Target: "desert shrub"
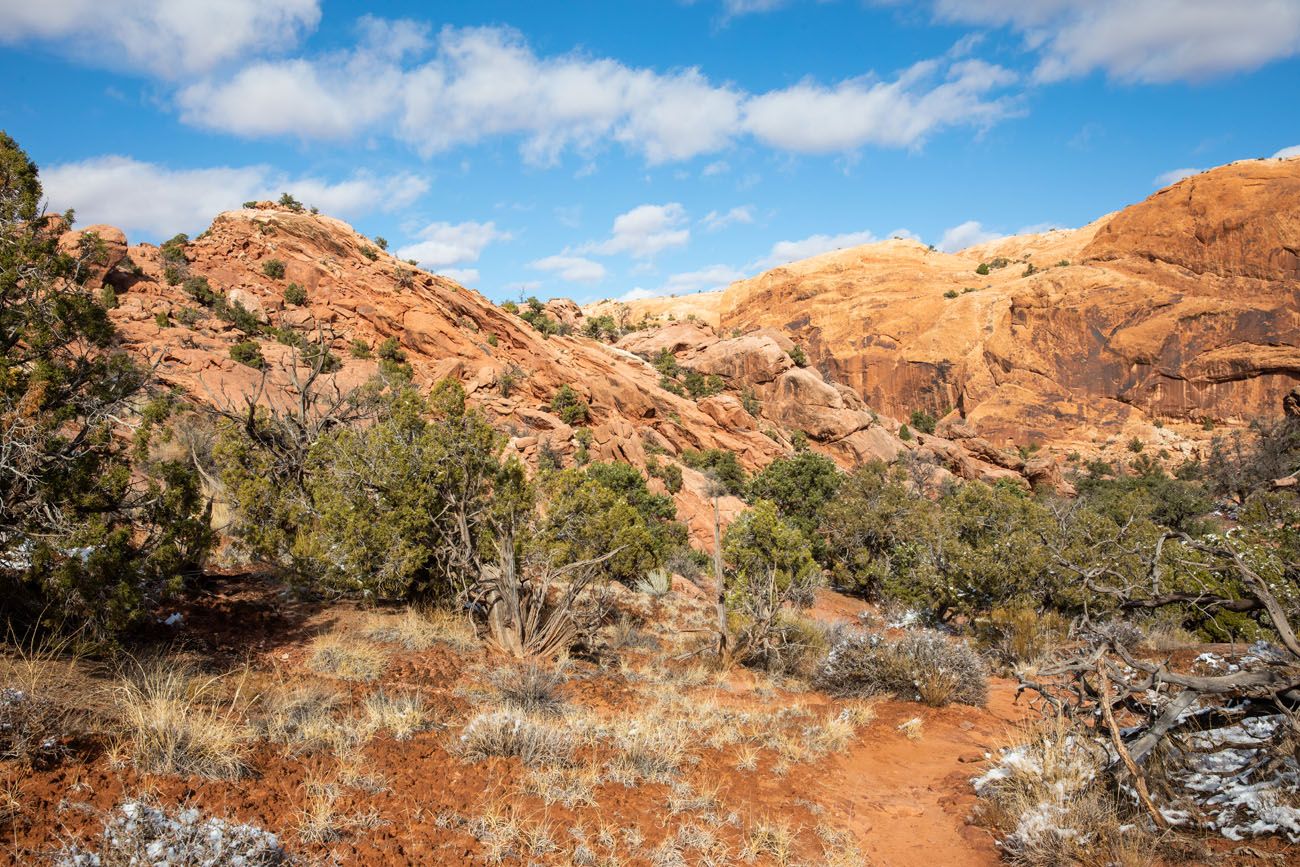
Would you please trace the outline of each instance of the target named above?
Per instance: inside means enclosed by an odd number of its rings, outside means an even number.
[[[976,273],[982,276],[987,276],[990,272],[990,268],[988,264],[983,262],[978,265],[976,269]]]
[[[372,247],[363,245],[360,249],[361,254],[370,261],[376,261],[379,256],[378,252]]]
[[[118,807],[115,815],[107,821],[100,840],[88,849],[70,845],[56,853],[53,863],[58,867],[132,867],[136,865],[160,863],[182,865],[240,865],[244,867],[271,867],[287,863],[288,858],[276,835],[256,826],[214,818],[204,819],[197,809],[188,808],[172,815],[157,807],[138,801],[127,801]]]
[[[562,667],[551,667],[532,662],[497,669],[491,674],[490,681],[495,690],[497,699],[509,709],[529,714],[556,715],[561,713],[564,703],[562,688],[568,679]]]
[[[1068,635],[1068,622],[1058,613],[1051,611],[1040,611],[1024,606],[994,608],[984,617],[977,619],[973,630],[977,639],[1004,665],[1012,666],[1037,661],[1059,647]]]
[[[763,499],[772,501],[777,507],[782,518],[797,526],[810,540],[814,540],[824,506],[833,499],[844,476],[832,460],[822,455],[804,450],[790,457],[776,459],[750,480],[746,490],[747,497],[753,500]]]
[[[726,606],[735,623],[737,650],[746,661],[765,667],[775,667],[782,657],[784,640],[791,634],[781,628],[787,608],[808,608],[822,576],[815,562],[808,542],[797,528],[782,520],[773,502],[761,500],[729,525],[723,538],[722,552],[726,567]]]
[[[1210,453],[1205,462],[1204,473],[1208,490],[1216,496],[1227,496],[1243,503],[1253,492],[1269,486],[1272,480],[1290,475],[1300,468],[1300,423],[1288,417],[1273,421],[1255,420],[1246,432],[1236,431],[1225,437],[1217,436],[1212,441]]]
[[[914,439],[914,437],[909,426],[905,423],[900,426],[898,433],[899,438],[904,441],[910,441]]]
[[[653,597],[660,597],[668,595],[672,590],[672,575],[664,568],[655,568],[647,571],[641,578],[637,580],[634,587],[637,591]]]
[[[290,283],[286,288],[283,294],[284,299],[286,303],[297,306],[305,304],[308,300],[306,291],[297,283]]]
[[[525,306],[522,310],[516,305],[515,310],[511,311],[516,313],[544,336],[555,334],[567,333],[567,328],[545,314],[545,305],[535,297],[528,297]],[[511,302],[507,302],[506,309]]]
[[[324,342],[307,342],[301,348],[301,359],[304,364],[311,368],[327,374],[336,372],[342,368],[342,360],[332,352]]]
[[[911,412],[910,419],[911,427],[924,433],[929,434],[934,434],[937,422],[936,418],[924,410],[918,409]]]
[[[481,713],[470,720],[463,730],[457,746],[462,755],[474,760],[495,756],[517,757],[527,766],[562,764],[568,761],[576,745],[574,737],[563,728],[535,720],[515,711],[497,711],[489,713]]]
[[[953,299],[959,297],[959,292],[955,289],[950,289],[944,292],[944,297],[948,299]]]
[[[799,367],[806,367],[808,363],[806,354],[801,346],[795,345],[789,353],[791,360]]]
[[[646,459],[646,468],[650,475],[661,480],[670,494],[676,494],[681,490],[683,483],[683,477],[681,467],[675,463],[659,460],[652,456]]]
[[[282,260],[276,259],[270,259],[262,264],[262,270],[265,275],[274,279],[278,279],[283,278],[285,271],[285,264]]]
[[[353,358],[362,359],[366,359],[370,358],[372,354],[370,346],[368,342],[360,338],[352,339],[349,349],[349,353]]]
[[[374,240],[377,247],[381,250],[387,250],[389,245],[387,239],[381,236],[376,236]]]
[[[167,328],[171,326],[170,318],[166,312],[159,312],[155,314],[155,323],[160,329]]]
[[[186,279],[182,284],[182,289],[187,295],[200,304],[206,307],[212,306],[218,302],[224,300],[224,296],[219,292],[213,289],[205,276],[195,276]]]
[[[387,337],[378,346],[376,354],[382,360],[401,363],[406,361],[406,353],[401,349],[399,340],[395,337]]]
[[[397,741],[408,740],[415,734],[428,729],[431,723],[430,714],[421,695],[415,692],[410,692],[391,694],[381,689],[365,697],[362,707],[364,728],[371,732],[386,731]]]
[[[265,361],[258,341],[249,340],[233,344],[229,350],[230,357],[239,364],[258,369],[265,367]]]
[[[746,388],[741,395],[742,408],[753,417],[758,418],[761,411],[761,405],[753,389],[754,388]]]
[[[918,701],[936,707],[954,703],[982,706],[987,701],[988,675],[984,661],[966,643],[950,639],[937,631],[919,630],[893,640],[878,634],[846,631],[836,638],[815,678],[817,684],[833,694],[845,696],[864,696],[890,694],[904,700]]]
[[[0,577],[1,619],[22,627],[41,619],[71,630],[89,626],[88,638],[105,638],[136,621],[148,607],[176,590],[204,559],[211,541],[196,475],[186,462],[141,459],[140,444],[118,434],[117,419],[126,418],[147,398],[150,376],[116,347],[116,330],[94,292],[85,287],[86,265],[100,255],[97,244],[86,245],[72,254],[61,253],[49,219],[40,211],[42,191],[36,166],[9,136],[0,133],[0,286],[5,286],[0,308],[0,415],[6,418],[4,448],[13,463],[3,475],[3,494],[0,498]]]
[[[493,496],[517,474],[509,465],[503,466],[499,457],[504,441],[479,412],[466,408],[463,390],[455,381],[445,380],[428,400],[406,385],[384,398],[377,422],[364,428],[344,427],[326,433],[310,450],[305,492],[314,519],[296,528],[288,556],[333,587],[366,592],[380,599],[408,599],[445,596],[463,587],[467,567],[489,536]]]
[[[746,473],[740,465],[735,453],[724,449],[714,448],[701,450],[686,449],[681,456],[682,462],[687,466],[705,473],[715,479],[728,494],[739,496],[744,493],[747,482]]]
[[[604,576],[631,585],[646,571],[661,566],[668,552],[685,537],[684,527],[673,521],[675,508],[670,498],[650,492],[641,473],[629,464],[593,462],[583,469],[576,468],[553,473],[541,486],[543,514],[536,532],[536,545],[552,563],[563,564],[600,556],[612,551],[618,552],[598,567]]]
[[[280,205],[288,208],[296,213],[301,213],[304,209],[302,203],[293,196],[287,192],[283,192],[278,201]]]
[[[572,425],[582,424],[588,421],[590,417],[590,408],[586,401],[568,384],[563,384],[553,397],[550,405],[551,411],[557,415],[565,424]]]
[[[203,319],[203,314],[198,308],[186,307],[180,309],[176,314],[177,321],[187,328],[191,328]]]
[[[1001,834],[999,845],[1012,863],[1026,867],[1053,867],[1064,864],[1102,865],[1150,863],[1157,846],[1145,820],[1135,816],[1134,805],[1100,782],[1110,762],[1106,750],[1060,716],[1026,733],[1025,742],[1004,751],[999,764],[973,782],[981,801],[981,818]]]

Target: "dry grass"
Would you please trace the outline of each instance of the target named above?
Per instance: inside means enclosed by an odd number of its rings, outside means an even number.
[[[1150,863],[1157,841],[1145,830],[1146,822],[1126,819],[1115,796],[1103,783],[1103,769],[1108,759],[1103,750],[1085,736],[1079,736],[1065,719],[1058,718],[1025,732],[1022,744],[1011,751],[994,772],[982,778],[977,787],[983,802],[982,818],[1003,833],[1000,845],[1010,863],[1024,867],[1045,867],[1062,864],[1129,866]]]
[[[383,821],[376,810],[346,812],[339,804],[343,794],[336,784],[318,779],[308,779],[303,786],[305,794],[302,806],[296,815],[297,833],[304,842],[318,844],[336,841],[350,831],[372,829],[382,825]]]
[[[462,755],[473,760],[477,760],[493,756],[518,757],[524,764],[532,766],[563,764],[568,763],[579,742],[570,729],[543,719],[536,719],[517,712],[498,711],[476,715],[464,728],[457,746]]]
[[[409,651],[424,651],[440,643],[461,651],[469,650],[477,645],[477,636],[472,623],[465,614],[437,607],[408,607],[397,613],[376,614],[371,617],[364,633],[367,638],[378,642],[396,644]]]
[[[230,779],[244,775],[248,770],[245,754],[254,734],[244,720],[247,703],[240,672],[222,676],[198,676],[183,662],[162,659],[135,664],[115,690],[117,715],[123,730],[125,754],[138,769],[151,773]]]
[[[349,681],[368,682],[376,680],[384,671],[388,660],[387,652],[368,642],[352,640],[336,634],[319,637],[313,642],[307,664],[310,669],[318,673]]]
[[[416,733],[427,730],[431,722],[431,716],[425,705],[422,697],[417,693],[390,695],[382,689],[367,696],[363,704],[363,722],[368,731],[387,731],[397,740],[407,740]]]
[[[67,742],[95,727],[103,714],[97,688],[87,676],[69,641],[46,643],[26,641],[11,635],[9,645],[0,657],[0,761],[14,761],[22,768],[49,767],[65,757]]]
[[[908,740],[918,741],[922,739],[924,732],[924,721],[918,717],[914,717],[898,725],[897,730],[905,735]]]
[[[615,753],[611,772],[626,783],[629,779],[636,778],[660,782],[669,780],[686,758],[690,733],[681,722],[655,719],[651,714],[638,719],[622,720],[613,734],[613,746]]]
[[[742,856],[751,861],[760,856],[766,855],[777,867],[786,867],[794,862],[797,834],[787,823],[773,821],[768,817],[755,822],[746,835]]]
[[[313,684],[290,688],[279,686],[264,692],[261,698],[262,713],[257,722],[258,733],[268,740],[286,747],[290,756],[332,746],[337,741],[338,714],[343,698],[335,691]]]

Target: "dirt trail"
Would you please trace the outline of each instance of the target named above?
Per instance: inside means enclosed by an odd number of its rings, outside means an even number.
[[[835,758],[825,774],[822,800],[834,814],[834,824],[851,829],[873,867],[960,867],[1001,864],[991,832],[968,821],[977,800],[969,782],[988,766],[985,757],[1014,739],[1017,723],[1031,713],[1023,701],[1015,705],[1015,682],[995,678],[990,683],[989,703],[984,709],[958,706],[936,709],[913,703],[885,701],[878,705],[878,717],[848,754]],[[820,594],[811,615],[829,622],[852,621],[866,604],[826,590]],[[920,738],[910,740],[897,726],[916,717],[922,721]]]

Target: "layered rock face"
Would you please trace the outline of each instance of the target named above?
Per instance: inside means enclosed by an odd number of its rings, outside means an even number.
[[[322,379],[323,391],[342,393],[365,382],[379,370],[373,351],[386,339],[395,338],[423,389],[448,376],[460,380],[470,398],[509,438],[507,449],[534,468],[544,450],[571,464],[580,442],[576,430],[550,410],[551,400],[562,385],[570,385],[591,407],[589,456],[646,467],[647,457],[678,462],[686,449],[726,449],[752,472],[793,449],[797,430],[845,465],[914,452],[935,482],[949,477],[1054,481],[1052,473],[1030,474],[1019,460],[963,430],[950,439],[923,435],[900,440],[898,422],[868,410],[858,393],[792,361],[793,341],[779,330],[761,329],[730,339],[698,320],[629,336],[617,347],[579,336],[546,336],[477,293],[391,257],[343,222],[267,203],[218,216],[209,229],[185,247],[185,262],[166,261],[160,248],[150,245],[126,246],[126,238],[110,227],[91,227],[106,251],[92,286],[102,280],[115,289],[117,305],[111,312],[126,348],[155,367],[158,378],[202,403],[237,409],[249,398],[280,406],[295,399],[301,359],[290,346],[272,335],[296,332],[311,340],[323,340],[343,364]],[[230,348],[248,336],[198,303],[185,289],[185,279],[197,277],[267,327],[255,338],[266,361],[265,373],[232,360]],[[666,347],[699,373],[721,377],[725,390],[699,401],[667,391],[649,360]],[[708,480],[700,473],[684,466],[682,489],[675,494],[678,510],[699,542],[711,543],[712,519]],[[556,320],[579,325],[583,313],[572,303],[551,302],[546,311]],[[739,500],[724,497],[722,512],[726,520],[743,508]],[[369,348],[369,357],[355,357],[350,349],[357,340]],[[286,288],[298,285],[305,299],[286,300]],[[73,250],[82,237],[70,232],[62,242]]]
[[[716,293],[694,296],[684,308],[727,333],[770,329],[800,344],[812,362],[830,380],[847,386],[879,413],[906,418],[915,408],[937,414],[956,409],[964,426],[1000,445],[1094,443],[1132,434],[1153,435],[1153,420],[1235,422],[1277,414],[1283,397],[1300,379],[1300,159],[1249,161],[1226,166],[1183,180],[1142,202],[1077,230],[1013,237],[946,255],[910,241],[891,241],[838,251],[769,271]],[[675,312],[664,298],[630,304],[629,315]]]

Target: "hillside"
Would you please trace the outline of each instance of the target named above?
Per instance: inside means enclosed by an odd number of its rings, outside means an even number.
[[[1043,442],[1093,451],[1135,435],[1160,442],[1169,438],[1152,423],[1168,423],[1193,440],[1200,421],[1233,424],[1278,413],[1283,396],[1300,378],[1300,159],[1239,162],[1196,175],[1077,230],[1011,237],[947,254],[901,239],[836,251],[783,266],[712,293],[675,299],[647,299],[626,304],[631,320],[646,314],[679,318],[693,313],[725,332],[770,328],[798,343],[827,378],[852,388],[873,410],[900,418],[919,408],[936,414],[954,408],[964,424],[1000,446]],[[611,312],[609,302],[589,308],[590,313]]]

